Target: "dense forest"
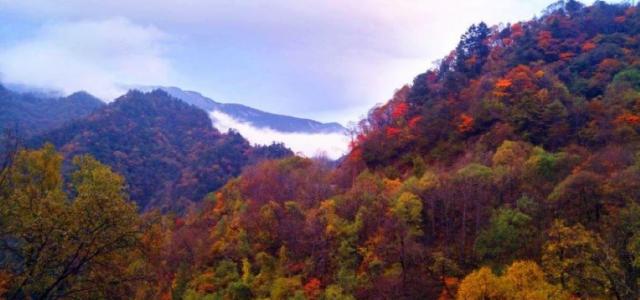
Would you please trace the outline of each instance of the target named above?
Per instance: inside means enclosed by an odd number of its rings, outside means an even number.
[[[209,189],[198,205],[176,214],[151,209],[140,213],[127,194],[127,166],[116,167],[95,151],[96,160],[71,140],[60,140],[53,134],[41,142],[52,141],[67,159],[50,144],[32,150],[15,147],[4,154],[0,178],[0,294],[9,299],[419,299],[636,299],[640,298],[640,89],[640,7],[626,3],[614,4],[599,1],[590,6],[571,0],[554,3],[538,18],[513,24],[474,25],[465,33],[454,51],[408,85],[398,89],[390,101],[373,109],[354,131],[351,151],[335,166],[329,161],[292,156],[256,162],[219,188],[201,183]],[[179,154],[197,157],[208,151],[193,143]],[[113,131],[107,139],[136,139],[126,131]],[[183,120],[173,117],[154,126],[180,125]],[[113,106],[128,105],[126,99],[142,95],[133,92]],[[180,137],[162,137],[189,140],[188,132],[178,130]],[[105,149],[95,141],[94,151]],[[163,95],[152,93],[149,102]],[[112,123],[95,123],[101,129]]]
[[[181,210],[204,197],[207,193],[220,187],[230,179],[238,175],[244,166],[266,158],[282,158],[294,154],[281,144],[266,146],[253,146],[236,132],[221,133],[214,128],[206,112],[172,97],[165,92],[158,90],[148,93],[132,91],[86,117],[68,123],[61,127],[37,136],[28,141],[28,145],[36,148],[51,142],[64,156],[69,163],[75,155],[90,154],[99,161],[108,165],[115,171],[124,176],[128,185],[127,192],[142,210],[154,208]]]

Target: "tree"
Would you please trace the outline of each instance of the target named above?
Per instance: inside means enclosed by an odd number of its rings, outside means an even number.
[[[507,263],[517,258],[523,258],[530,254],[531,244],[533,240],[533,233],[535,229],[532,225],[532,221],[531,217],[517,210],[508,208],[499,208],[492,216],[490,222],[489,227],[481,231],[476,239],[475,246],[476,254],[484,261],[492,262],[495,267]]]
[[[396,234],[395,241],[397,244],[397,251],[395,251],[400,264],[402,275],[402,289],[405,293],[405,295],[409,295],[409,278],[419,264],[421,250],[417,239],[423,235],[422,227],[422,202],[416,195],[407,192],[400,194],[390,208],[393,217],[396,223],[392,231]]]
[[[28,297],[43,299],[67,297],[114,297],[126,295],[131,291],[131,284],[144,278],[140,274],[132,273],[129,264],[137,257],[136,248],[140,232],[140,224],[135,205],[127,200],[123,191],[124,183],[123,178],[89,156],[74,158],[76,170],[72,175],[71,185],[75,198],[70,202],[63,190],[63,180],[60,173],[62,157],[48,144],[43,149],[30,151],[24,150],[19,152],[10,171],[11,175],[3,190],[11,187],[0,203],[0,217],[5,223],[2,234],[2,252],[10,258],[3,261],[1,267],[11,273],[13,278],[9,290],[9,299]]]
[[[456,298],[460,300],[469,300],[500,299],[514,300],[521,299],[539,300],[552,299],[569,299],[568,295],[557,286],[548,283],[545,279],[545,275],[537,264],[531,261],[516,261],[507,268],[503,276],[495,276],[488,267],[483,267],[466,276],[460,285]]]
[[[499,299],[501,292],[498,278],[493,274],[490,268],[486,267],[483,267],[478,270],[471,273],[464,278],[459,287],[456,298],[460,300],[491,299]]]
[[[580,224],[569,227],[565,225],[563,221],[556,220],[548,231],[548,240],[543,247],[542,261],[545,271],[554,283],[560,284],[563,288],[577,295],[588,298],[601,297],[614,297],[618,299],[623,299],[627,293],[624,283],[624,277],[618,260],[606,244],[601,240],[599,236],[587,230]]]
[[[600,186],[603,181],[602,176],[590,171],[578,171],[570,175],[556,186],[548,198],[558,214],[567,220],[573,222],[578,222],[586,225],[590,225],[599,221],[604,212],[604,204],[602,198],[603,194]]]
[[[516,261],[507,268],[505,274],[500,277],[501,283],[501,287],[504,291],[504,295],[506,295],[506,299],[541,299],[569,299],[569,295],[558,286],[550,283],[545,280],[545,275],[540,267],[534,261]]]
[[[630,202],[626,207],[622,208],[616,216],[609,216],[607,223],[612,224],[607,228],[608,236],[608,244],[611,245],[620,261],[621,266],[625,274],[624,279],[629,292],[628,298],[637,298],[639,292],[638,287],[640,275],[640,205],[634,202]]]
[[[459,72],[466,73],[471,77],[472,77],[480,73],[482,66],[483,66],[490,51],[489,47],[486,42],[486,41],[491,31],[483,21],[477,25],[472,25],[462,37],[456,49],[456,70]]]
[[[488,209],[491,199],[489,194],[493,173],[492,169],[483,165],[472,163],[458,170],[452,182],[456,183],[456,192],[458,199],[458,206],[460,222],[459,250],[462,257],[466,259],[468,246],[473,239],[468,238],[468,233],[476,234],[480,229],[482,217],[485,213],[488,213]],[[469,226],[470,218],[474,226]],[[471,212],[473,212],[473,218],[471,218]],[[469,210],[473,207],[473,211]]]

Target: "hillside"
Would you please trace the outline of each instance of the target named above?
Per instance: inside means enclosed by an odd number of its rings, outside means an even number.
[[[223,135],[212,128],[205,112],[158,91],[148,93],[132,92],[92,115],[47,135],[67,158],[86,151],[125,175],[133,198],[150,195],[143,207],[195,199],[206,194],[199,204],[181,214],[135,214],[123,195],[124,183],[121,177],[88,156],[75,159],[72,180],[61,178],[61,159],[51,147],[17,152],[0,173],[0,225],[7,250],[0,249],[0,292],[15,297],[70,295],[80,298],[190,299],[567,299],[640,299],[640,4],[596,2],[589,6],[570,0],[555,2],[538,18],[513,24],[471,26],[451,53],[409,84],[399,88],[388,102],[371,110],[367,118],[361,121],[349,153],[336,168],[330,162],[293,156],[259,162],[240,170],[249,157],[250,147],[238,134]],[[253,150],[264,154],[287,152],[275,144],[273,149]],[[57,251],[65,246],[77,251]]]
[[[0,85],[0,131],[9,130],[16,130],[21,136],[26,137],[41,133],[61,126],[65,123],[85,116],[97,109],[105,105],[102,101],[84,92],[78,92],[66,97],[50,97],[46,95],[42,95],[30,93],[21,93],[12,91]]]
[[[368,118],[360,123],[360,132],[352,154],[371,168],[393,165],[403,168],[410,167],[412,158],[421,157],[427,162],[449,166],[482,146],[486,152],[494,151],[504,139],[522,140],[549,150],[558,150],[574,144],[592,151],[618,144],[624,146],[637,142],[638,118],[637,92],[640,87],[639,43],[637,37],[640,26],[635,7],[608,4],[600,1],[587,8],[575,1],[561,1],[549,7],[544,17],[526,22],[488,27],[483,23],[472,27],[463,35],[457,48],[434,68],[416,77],[412,85],[400,88],[388,103],[371,111]]]
[[[251,168],[210,196],[203,210],[186,216],[179,226],[164,233],[175,236],[172,245],[184,244],[164,258],[191,266],[173,271],[174,279],[185,284],[171,291],[185,297],[295,297],[311,299],[593,299],[636,299],[640,294],[638,252],[640,162],[637,155],[640,144],[640,14],[636,6],[598,2],[590,7],[570,0],[553,4],[539,19],[490,27],[482,23],[471,27],[462,37],[458,47],[434,68],[416,77],[413,84],[400,88],[389,102],[371,110],[369,117],[361,122],[350,153],[335,171],[311,160],[293,159],[264,163]],[[201,253],[182,261],[181,257],[190,252]]]
[[[38,146],[51,141],[67,159],[80,154],[90,154],[124,176],[128,184],[128,191],[131,197],[142,209],[157,208],[185,208],[190,202],[198,201],[207,193],[219,187],[238,174],[244,166],[262,158],[275,158],[290,155],[290,151],[279,145],[254,148],[237,133],[222,134],[212,127],[206,112],[171,97],[160,90],[149,93],[131,92],[119,98],[114,102],[83,119],[75,121],[60,128],[46,133],[35,138],[32,144]]]

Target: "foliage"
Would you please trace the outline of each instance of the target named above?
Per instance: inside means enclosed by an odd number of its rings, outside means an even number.
[[[359,124],[350,153],[334,165],[322,160],[297,157],[277,158],[288,153],[279,145],[251,148],[237,133],[218,134],[204,114],[158,93],[131,93],[88,118],[48,135],[67,156],[88,151],[123,174],[131,189],[126,190],[123,179],[89,157],[77,158],[75,175],[61,176],[62,157],[49,147],[2,157],[8,167],[0,172],[2,239],[0,286],[10,298],[38,297],[48,292],[54,299],[80,287],[85,298],[113,298],[120,294],[139,299],[504,299],[636,299],[640,297],[640,157],[640,99],[637,70],[640,59],[640,11],[629,3],[582,5],[575,1],[558,1],[533,20],[491,27],[482,24],[471,27],[452,53],[408,85],[398,89],[390,101],[375,108]],[[117,246],[89,261],[56,284],[54,279],[74,248],[88,249],[124,234]],[[124,194],[128,191],[148,207],[205,197],[202,202],[176,213],[150,212],[138,217]],[[278,160],[251,160],[251,153]],[[93,227],[101,222],[110,225],[102,231]],[[145,284],[136,284],[131,278],[144,278]],[[79,228],[98,230],[95,235]]]
[[[139,239],[142,225],[134,204],[128,201],[123,191],[124,179],[89,156],[77,157],[73,161],[76,169],[73,173],[71,183],[73,199],[68,199],[63,189],[61,170],[62,157],[56,153],[50,144],[39,150],[19,152],[10,170],[11,177],[2,187],[2,200],[0,204],[0,217],[4,223],[2,230],[2,270],[9,273],[11,277],[8,298],[21,298],[110,297],[122,296],[130,292],[131,283],[142,279],[128,269],[137,257],[136,246]]]
[[[160,90],[149,93],[132,91],[87,117],[73,122],[33,139],[32,144],[39,145],[44,141],[52,143],[60,149],[66,159],[81,154],[88,153],[123,175],[127,180],[129,193],[134,201],[144,210],[155,208],[180,210],[201,199],[209,192],[221,186],[233,177],[239,175],[240,171],[245,165],[266,158],[279,158],[291,155],[291,151],[278,144],[253,148],[243,137],[233,131],[223,134],[214,129],[206,112],[173,98]]]
[[[497,276],[492,273],[490,269],[485,267],[473,272],[465,277],[461,284],[458,292],[457,299],[541,299],[569,299],[568,294],[564,292],[558,287],[547,282],[541,269],[535,262],[529,261],[516,261],[507,268],[503,276]]]

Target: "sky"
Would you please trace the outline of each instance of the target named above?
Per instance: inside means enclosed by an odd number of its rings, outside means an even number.
[[[0,81],[53,89],[68,93],[83,89],[109,102],[124,92],[124,85],[167,85],[197,91],[217,101],[243,104],[266,111],[325,121],[337,121],[345,125],[364,116],[370,108],[391,98],[395,89],[411,82],[416,75],[432,67],[433,62],[449,53],[455,46],[460,36],[472,24],[484,21],[490,25],[529,19],[540,12],[554,0],[453,0],[445,1],[423,0],[381,0],[359,1],[335,0],[279,0],[233,1],[193,0],[0,0]]]

